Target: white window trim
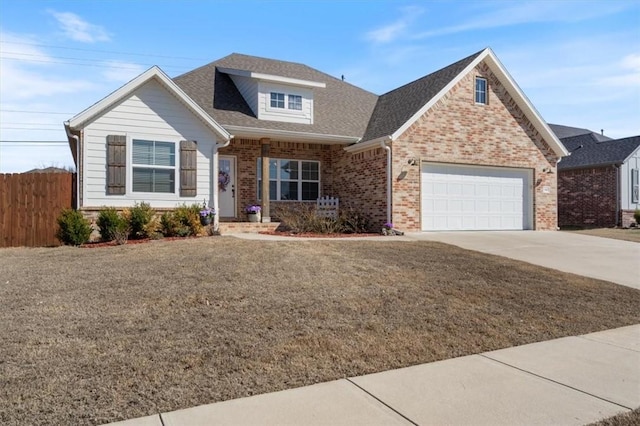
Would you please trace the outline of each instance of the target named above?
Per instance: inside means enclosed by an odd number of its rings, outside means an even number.
[[[148,135],[129,135],[127,142],[126,176],[127,184],[126,194],[130,197],[142,197],[153,200],[163,200],[172,197],[178,199],[180,198],[180,152],[179,141],[171,140],[170,139],[160,140],[156,137]],[[144,140],[148,141],[174,143],[175,166],[161,166],[139,165],[133,163],[133,140]],[[174,192],[170,193],[158,192],[133,192],[133,171],[134,167],[141,168],[174,169]]]
[[[488,81],[485,77],[476,76],[474,80],[474,100],[476,105],[488,105]],[[478,102],[478,94],[482,92],[477,91],[477,84],[478,80],[480,80],[484,81],[484,98],[485,102]]]
[[[317,200],[302,200],[302,183],[307,182],[318,183],[318,197],[321,197],[321,162],[316,160],[297,159],[275,158],[269,158],[270,161],[277,160],[279,165],[281,161],[297,162],[298,164],[299,178],[294,180],[290,179],[281,179],[278,172],[275,179],[269,179],[269,181],[276,181],[276,199],[272,199],[269,201],[284,202],[314,202]],[[283,182],[298,182],[298,198],[295,200],[281,200],[281,192],[280,183]],[[316,180],[302,179],[302,162],[315,163],[318,165],[318,179]],[[257,185],[256,190],[256,198],[261,201],[259,194],[261,186],[261,157],[256,160],[257,175],[256,173],[256,181]]]
[[[306,117],[306,115],[304,112],[304,105],[305,97],[298,93],[294,93],[283,91],[269,90],[267,94],[266,111],[273,114],[294,115]],[[272,107],[271,104],[271,94],[273,93],[284,94],[284,108]],[[302,109],[289,109],[289,95],[300,96]]]

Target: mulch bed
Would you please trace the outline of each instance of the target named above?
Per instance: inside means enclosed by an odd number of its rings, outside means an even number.
[[[268,231],[266,230],[258,232],[261,234],[268,235],[281,236],[292,237],[315,238],[342,238],[365,237],[371,237],[382,236],[378,233],[335,233],[323,234],[307,232],[305,233],[296,233],[289,231],[280,231],[276,230]]]

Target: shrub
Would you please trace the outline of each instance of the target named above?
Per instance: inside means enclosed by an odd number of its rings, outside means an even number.
[[[89,241],[92,230],[90,223],[79,211],[71,209],[64,209],[60,214],[57,220],[58,225],[57,238],[65,244],[78,246]]]
[[[105,207],[99,211],[97,222],[102,241],[111,241],[115,240],[121,242],[124,233],[125,242],[128,231],[128,223],[122,215],[120,215],[116,209],[111,207]]]
[[[334,233],[360,233],[367,232],[370,227],[369,219],[356,209],[349,206],[340,209],[338,218],[334,219],[333,218],[319,217],[316,213],[316,208],[315,204],[309,203],[290,203],[292,204],[278,205],[274,210],[274,216],[278,218],[281,222],[283,227],[295,233],[302,233],[309,232],[325,234]]]
[[[200,222],[200,211],[202,210],[202,206],[195,204],[188,206],[186,204],[176,208],[174,211],[165,213],[161,216],[160,223],[161,230],[164,236],[169,237],[179,236],[182,237],[201,234],[203,232],[203,228]]]
[[[154,227],[157,226],[157,222],[153,220],[155,212],[148,203],[144,202],[134,204],[134,207],[128,210],[129,236],[134,239],[148,238],[155,230]]]
[[[369,218],[364,215],[361,211],[351,206],[346,206],[340,208],[339,215],[339,220],[342,222],[345,233],[364,233],[371,230],[371,224]]]
[[[634,218],[637,225],[640,226],[640,209],[636,209],[634,212]]]

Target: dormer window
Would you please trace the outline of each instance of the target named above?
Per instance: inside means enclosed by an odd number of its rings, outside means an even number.
[[[272,108],[280,108],[284,109],[285,107],[285,97],[284,93],[271,92],[270,96],[271,96],[270,100],[271,98],[270,104]]]
[[[302,96],[298,95],[293,95],[289,94],[288,97],[288,109],[295,110],[302,110]]]

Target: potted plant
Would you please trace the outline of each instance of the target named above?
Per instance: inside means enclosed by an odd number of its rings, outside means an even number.
[[[249,222],[260,222],[261,216],[261,206],[259,205],[250,205],[244,208],[244,210],[248,217]]]
[[[214,218],[215,214],[216,214],[215,209],[208,207],[204,207],[200,212],[200,221],[203,226],[206,226],[211,224]]]

